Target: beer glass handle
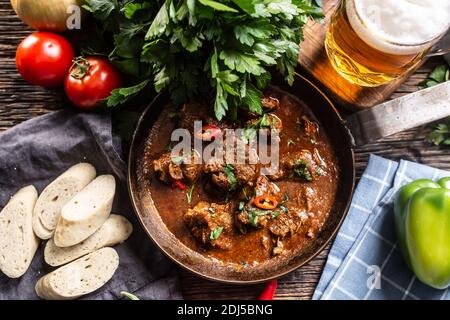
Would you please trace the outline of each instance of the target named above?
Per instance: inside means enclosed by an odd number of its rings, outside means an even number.
[[[444,55],[448,53],[450,53],[450,30],[431,50],[427,55],[427,57],[439,56]]]
[[[446,117],[450,116],[450,81],[442,84],[401,97],[384,103],[369,109],[358,112],[350,116],[346,120],[346,125],[350,131],[355,141],[355,145],[362,145],[376,141],[387,136],[436,121]]]

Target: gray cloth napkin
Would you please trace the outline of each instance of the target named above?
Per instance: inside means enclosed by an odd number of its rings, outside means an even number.
[[[112,133],[111,118],[108,114],[81,113],[71,110],[63,110],[30,120],[0,134],[0,209],[4,206],[12,195],[23,186],[32,184],[41,192],[51,181],[71,166],[80,162],[89,162],[96,167],[98,174],[114,174],[117,182],[117,190],[112,212],[126,216],[132,223],[134,227],[133,235],[123,244],[116,247],[120,257],[120,266],[112,280],[99,290],[83,298],[86,299],[119,299],[121,291],[135,292],[141,299],[182,299],[175,266],[155,247],[145,234],[135,216],[128,195],[126,183],[126,165],[121,158],[120,140]],[[34,289],[36,283],[39,278],[52,270],[43,260],[44,241],[37,252],[27,273],[19,279],[10,279],[0,273],[0,299],[37,299]]]
[[[450,299],[449,289],[445,290],[434,289],[420,282],[408,268],[405,263],[398,247],[395,231],[393,207],[397,191],[404,185],[412,181],[423,178],[435,180],[450,175],[450,173],[413,162],[405,161],[396,162],[376,156],[371,156],[368,166],[362,177],[354,194],[348,215],[339,232],[329,254],[322,276],[312,299],[337,300],[383,300],[390,299],[394,300],[407,299]]]

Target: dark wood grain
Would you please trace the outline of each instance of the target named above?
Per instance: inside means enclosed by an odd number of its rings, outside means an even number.
[[[23,81],[16,71],[14,60],[16,45],[31,31],[18,20],[11,8],[8,0],[0,0],[0,131],[5,130],[28,119],[38,116],[62,107],[63,96],[60,90],[53,91],[43,89],[29,85]],[[362,174],[370,154],[374,153],[393,160],[406,159],[420,162],[444,169],[450,170],[450,150],[431,146],[424,141],[424,137],[429,128],[417,128],[385,139],[377,143],[367,145],[356,150],[356,164],[358,177]],[[231,286],[207,281],[199,278],[183,270],[180,270],[184,297],[188,299],[254,299],[262,289],[262,285],[246,287]],[[330,246],[308,264],[280,280],[280,284],[277,293],[276,299],[310,299],[319,278]],[[423,66],[402,85],[391,97],[396,97],[418,90],[417,84],[423,80],[435,65],[443,62],[439,59],[432,59]]]

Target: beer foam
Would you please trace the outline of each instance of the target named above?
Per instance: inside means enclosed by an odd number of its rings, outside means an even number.
[[[379,50],[386,53],[399,55],[410,54],[417,54],[426,49],[432,44],[438,40],[439,36],[443,35],[450,26],[450,0],[347,0],[346,10],[349,21],[355,31],[366,43]]]

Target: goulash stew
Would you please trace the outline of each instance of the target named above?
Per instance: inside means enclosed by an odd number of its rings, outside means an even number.
[[[239,121],[227,120],[217,121],[206,102],[199,101],[186,104],[180,109],[164,108],[150,133],[146,146],[143,163],[144,170],[143,175],[159,213],[167,228],[186,246],[208,257],[240,267],[258,264],[292,255],[299,252],[317,237],[334,203],[339,176],[338,162],[326,134],[307,107],[295,98],[277,89],[273,88],[266,92],[263,101],[265,115],[237,114]],[[237,164],[217,161],[213,158],[201,163],[186,160],[195,156],[195,152],[175,157],[171,153],[174,144],[171,140],[171,133],[178,128],[186,129],[205,146],[213,142],[228,129],[243,128],[242,135],[234,138],[243,140],[244,145],[250,148],[249,139],[261,128],[269,136],[275,132],[279,135],[279,170],[272,175],[262,175],[261,170],[265,165],[258,163]],[[202,121],[202,129],[196,132],[193,121]]]

